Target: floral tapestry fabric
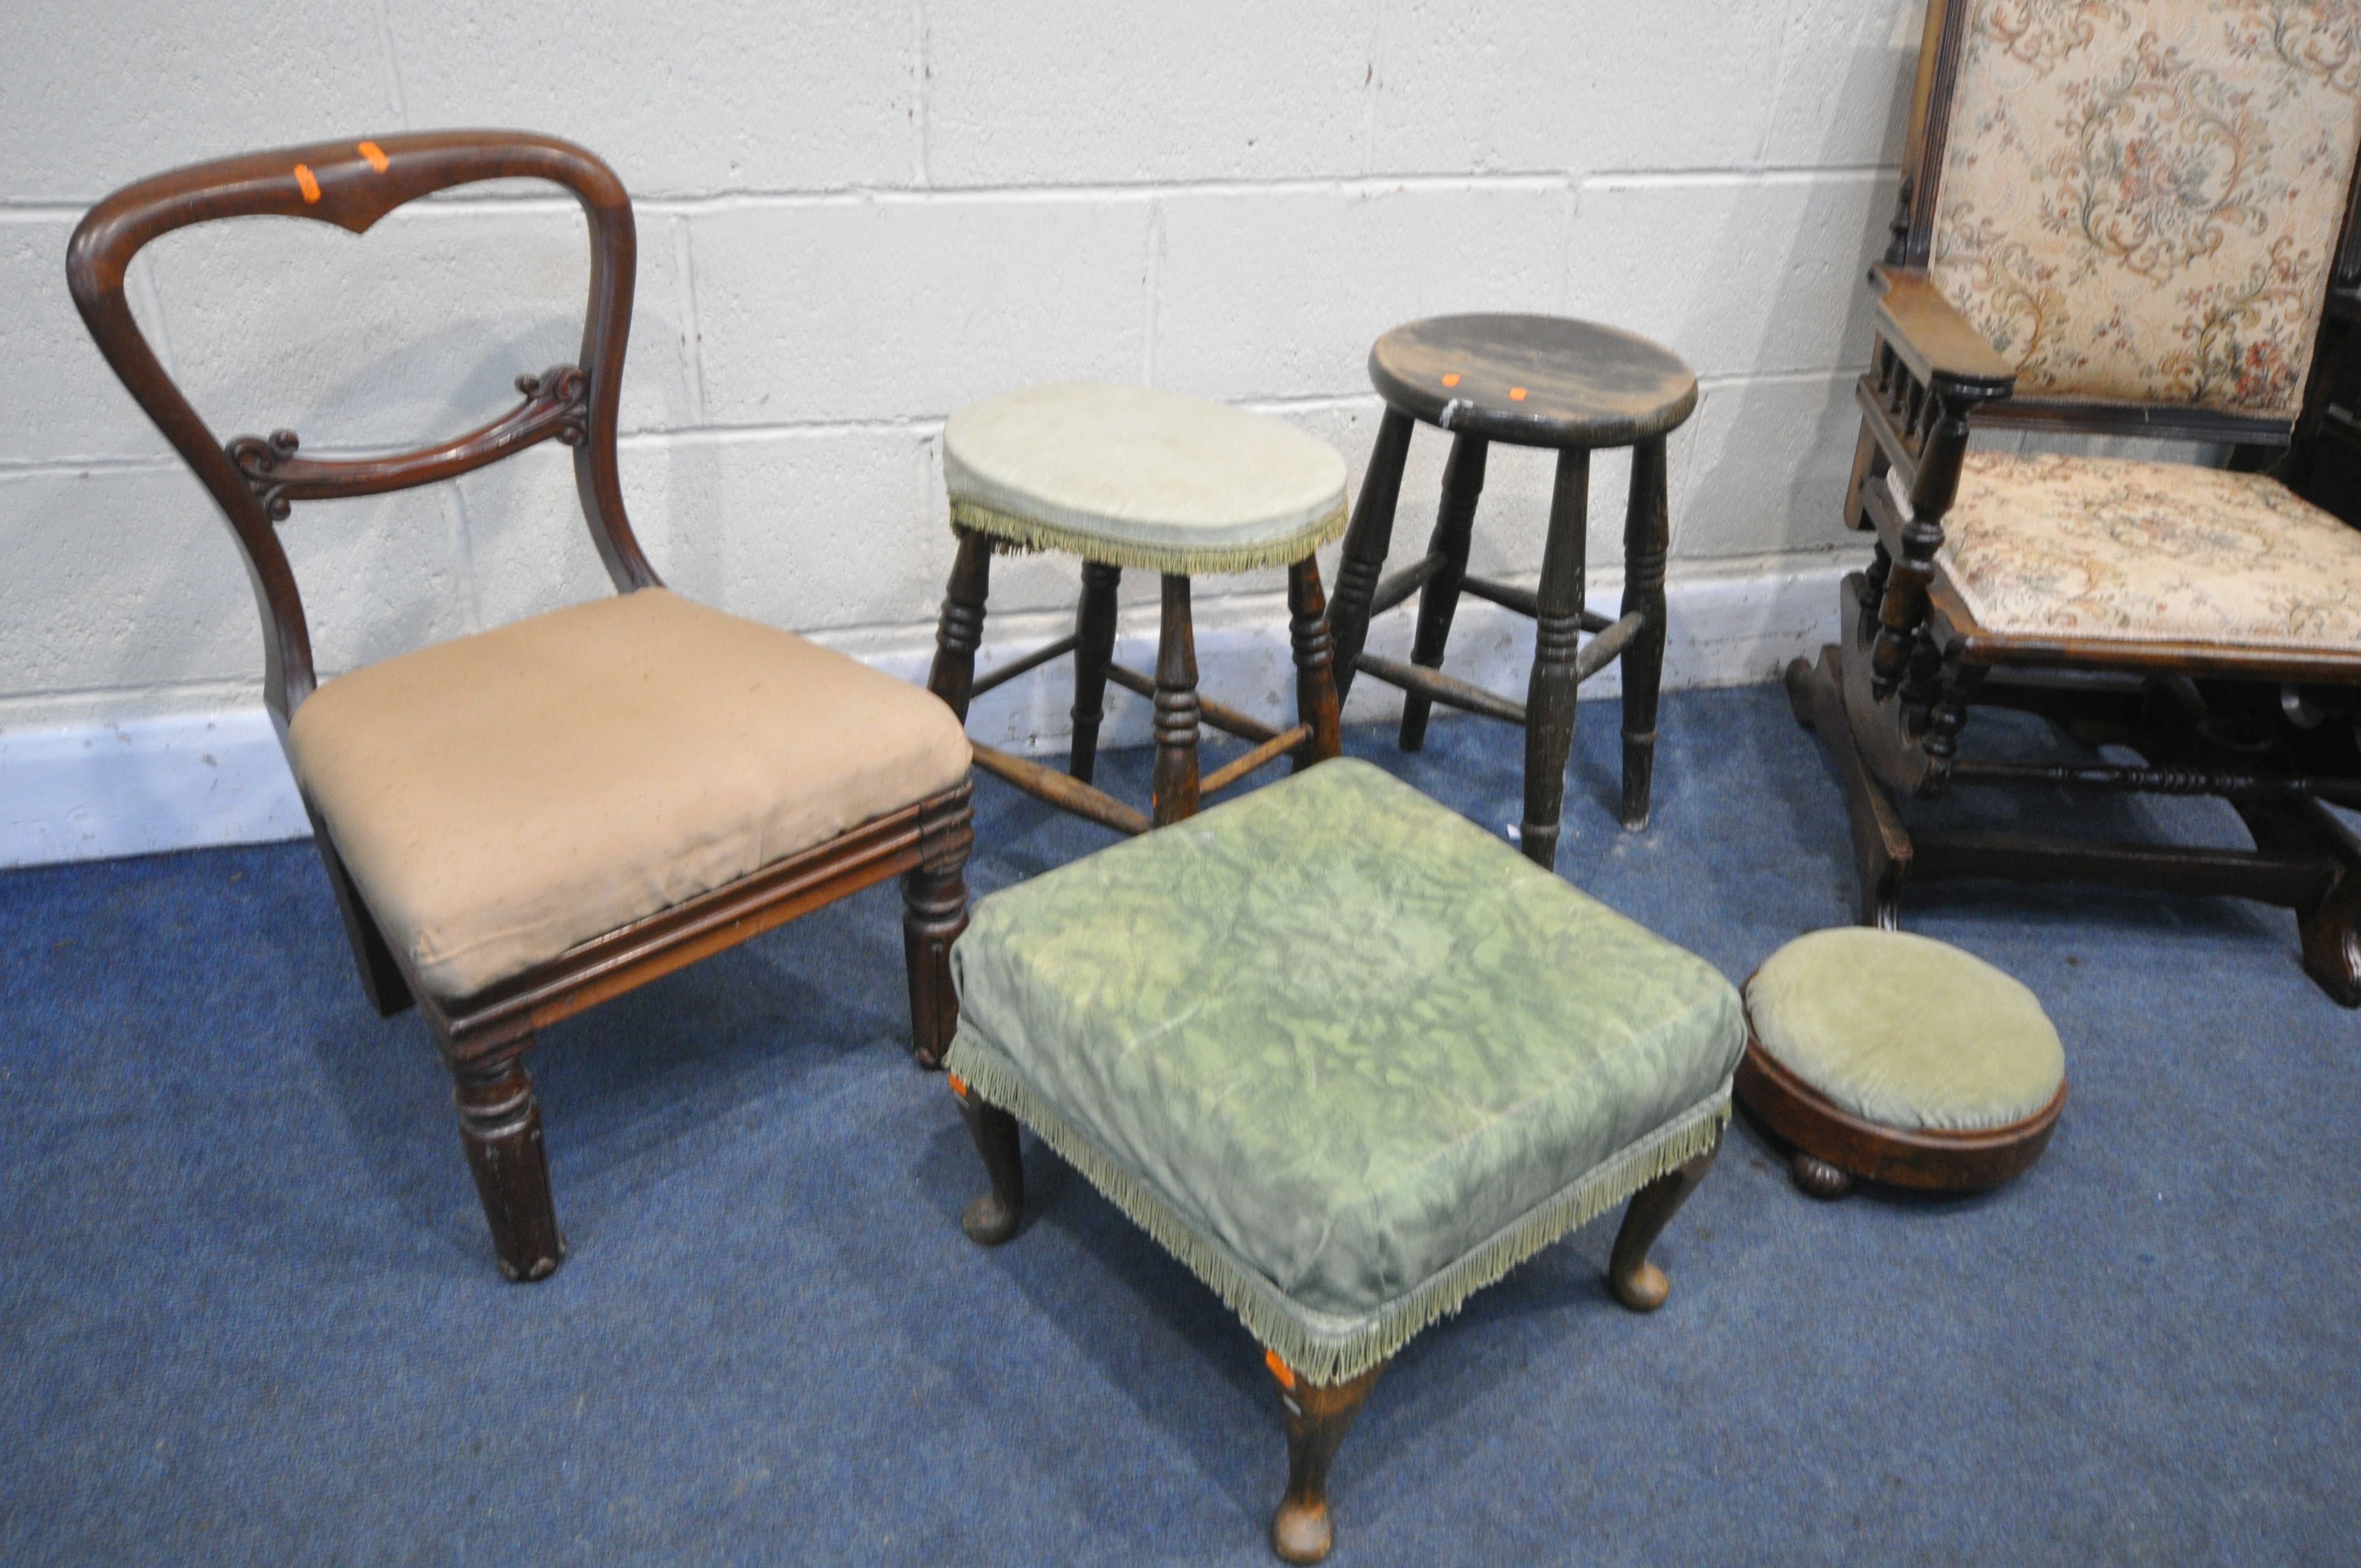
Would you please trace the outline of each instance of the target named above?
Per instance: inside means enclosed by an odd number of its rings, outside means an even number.
[[[2172,403],[2289,419],[2299,407],[2361,131],[2361,0],[1971,0],[1934,217],[1929,272],[1937,286],[2018,370],[2018,394]]]
[[[1946,541],[1937,563],[1981,625],[1996,632],[2123,641],[2189,642],[2264,650],[2361,652],[2361,533],[2300,499],[2273,478],[2177,464],[1977,451],[1969,455],[1956,500],[1943,521]]]

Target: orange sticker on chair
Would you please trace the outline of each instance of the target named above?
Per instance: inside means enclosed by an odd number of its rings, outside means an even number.
[[[315,203],[321,197],[321,188],[312,170],[306,165],[299,163],[293,168],[293,173],[304,200],[308,203]]]
[[[1275,1351],[1266,1350],[1266,1363],[1268,1369],[1283,1388],[1292,1390],[1296,1384],[1296,1376],[1294,1373]]]
[[[1525,400],[1528,395],[1528,389],[1521,387],[1512,387],[1509,394],[1511,400],[1516,401]]]
[[[1461,378],[1457,372],[1445,374],[1442,378],[1442,385],[1446,389],[1455,388],[1459,384]]]
[[[363,141],[357,144],[357,150],[377,173],[384,173],[388,168],[390,160],[375,141]]]

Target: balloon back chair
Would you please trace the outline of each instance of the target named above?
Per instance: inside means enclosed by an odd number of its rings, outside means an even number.
[[[1873,562],[1842,588],[1840,641],[1787,672],[1796,714],[1830,747],[1849,800],[1863,923],[1894,927],[1904,885],[1940,878],[2092,882],[2257,899],[2296,911],[2307,970],[2345,1005],[2361,1004],[2361,839],[2324,803],[2361,806],[2361,536],[2290,490],[2330,408],[2314,367],[2334,364],[2361,304],[2361,261],[2350,216],[2361,123],[2361,8],[2261,0],[1931,0],[1890,248],[1871,280],[1878,295],[1872,365],[1856,387],[1861,422],[1846,521],[1876,535]],[[1965,784],[2220,796],[2245,820],[2254,850],[1992,833],[1912,834],[1898,803]],[[1977,707],[2010,707],[2049,717],[2090,747],[2128,746],[2136,762],[2108,762],[2090,750],[2029,763],[1963,755],[1961,731]],[[1971,433],[2015,429],[2070,435],[2162,437],[2228,449],[2224,466],[1976,448]]]
[[[544,1027],[890,876],[902,874],[915,1054],[935,1064],[956,1027],[947,949],[967,921],[963,869],[972,838],[967,743],[939,700],[789,633],[689,604],[661,586],[627,520],[617,466],[618,401],[635,277],[634,224],[626,191],[599,159],[564,141],[503,131],[404,135],[237,156],[159,175],[117,191],[86,214],[69,247],[71,291],[107,362],[217,502],[248,570],[263,627],[264,695],[296,777],[368,998],[387,1016],[416,1004],[453,1074],[461,1135],[503,1272],[520,1281],[547,1277],[563,1258],[534,1091],[522,1058]],[[218,440],[169,376],[126,308],[125,270],[146,244],[191,225],[254,214],[314,218],[360,234],[401,204],[452,186],[519,176],[554,181],[580,200],[591,241],[590,287],[578,362],[518,377],[522,402],[500,419],[437,445],[361,460],[302,456],[293,432]],[[554,438],[571,448],[582,512],[617,595],[410,652],[319,683],[299,588],[274,529],[294,503],[379,493],[449,479]]]

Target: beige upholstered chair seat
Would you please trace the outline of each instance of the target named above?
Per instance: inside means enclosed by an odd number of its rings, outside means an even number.
[[[468,997],[587,940],[732,882],[871,819],[957,786],[969,768],[969,745],[952,713],[935,696],[789,633],[700,607],[649,587],[416,651],[334,679],[299,707],[290,729],[290,750],[301,782],[385,935],[434,996]]]
[[[2361,652],[2361,534],[2268,477],[2176,464],[1981,452],[1969,455],[1955,505],[1942,521],[1946,537],[1938,567],[1983,628],[2001,634],[2147,642],[2180,642],[2296,652]]]
[[[1026,389],[962,409],[950,417],[944,433],[945,475],[955,523],[1018,546],[1058,549],[1112,565],[1173,573],[1222,572],[1291,564],[1341,533],[1346,520],[1346,470],[1337,451],[1282,422],[1202,399],[1137,387],[1060,382]]]

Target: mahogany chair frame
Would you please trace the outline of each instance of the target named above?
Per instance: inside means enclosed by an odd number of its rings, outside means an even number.
[[[1862,924],[1895,927],[1903,885],[1948,879],[2105,883],[2193,895],[2237,895],[2295,911],[2307,972],[2341,1004],[2361,1006],[2361,839],[2323,803],[2361,806],[2361,760],[2352,725],[2361,718],[2361,654],[2006,635],[1982,625],[1934,569],[1972,430],[2015,427],[2086,434],[2163,437],[2230,445],[2231,466],[2297,478],[2333,415],[2325,393],[2352,323],[2361,318],[2361,231],[2353,219],[2361,177],[2349,191],[2307,395],[2294,420],[2268,419],[2190,406],[2015,396],[2014,368],[1941,294],[1927,274],[1969,0],[1929,0],[1889,252],[1869,276],[1878,295],[1872,364],[1855,387],[1862,423],[1845,504],[1849,526],[1875,533],[1872,564],[1844,580],[1839,642],[1790,664],[1785,680],[1797,719],[1817,732],[1835,758],[1850,812]],[[2106,792],[2220,796],[2241,815],[2257,847],[2244,850],[1977,832],[1913,835],[1898,799],[1934,799],[1955,783],[2059,785]],[[1962,758],[1958,737],[1973,706],[2010,707],[2054,719],[2088,744],[2125,744],[2142,762],[2029,764]]]
[[[635,228],[629,196],[610,168],[590,152],[559,139],[504,130],[389,136],[252,153],[170,171],[123,188],[93,208],[74,232],[68,256],[69,286],[94,340],[117,376],[209,491],[227,521],[253,586],[264,638],[264,697],[284,744],[289,720],[318,684],[298,585],[274,529],[294,501],[379,494],[455,477],[553,438],[573,449],[576,483],[588,532],[619,594],[660,586],[624,511],[617,458],[618,406],[635,276]],[[389,456],[353,460],[301,458],[294,432],[220,442],[177,387],[137,326],[126,301],[125,273],[138,251],[163,234],[214,220],[261,214],[314,219],[363,234],[392,210],[434,191],[519,176],[551,181],[577,196],[588,219],[592,267],[578,362],[517,378],[522,403],[492,422],[441,444]],[[467,998],[442,999],[423,989],[407,958],[382,935],[316,807],[305,805],[368,999],[387,1017],[416,1004],[453,1075],[461,1135],[503,1273],[516,1281],[547,1277],[566,1254],[550,1190],[540,1110],[522,1057],[546,1027],[891,876],[901,875],[914,1054],[936,1066],[957,1025],[947,952],[967,921],[963,871],[972,836],[969,784],[871,820],[833,839],[593,939]]]

